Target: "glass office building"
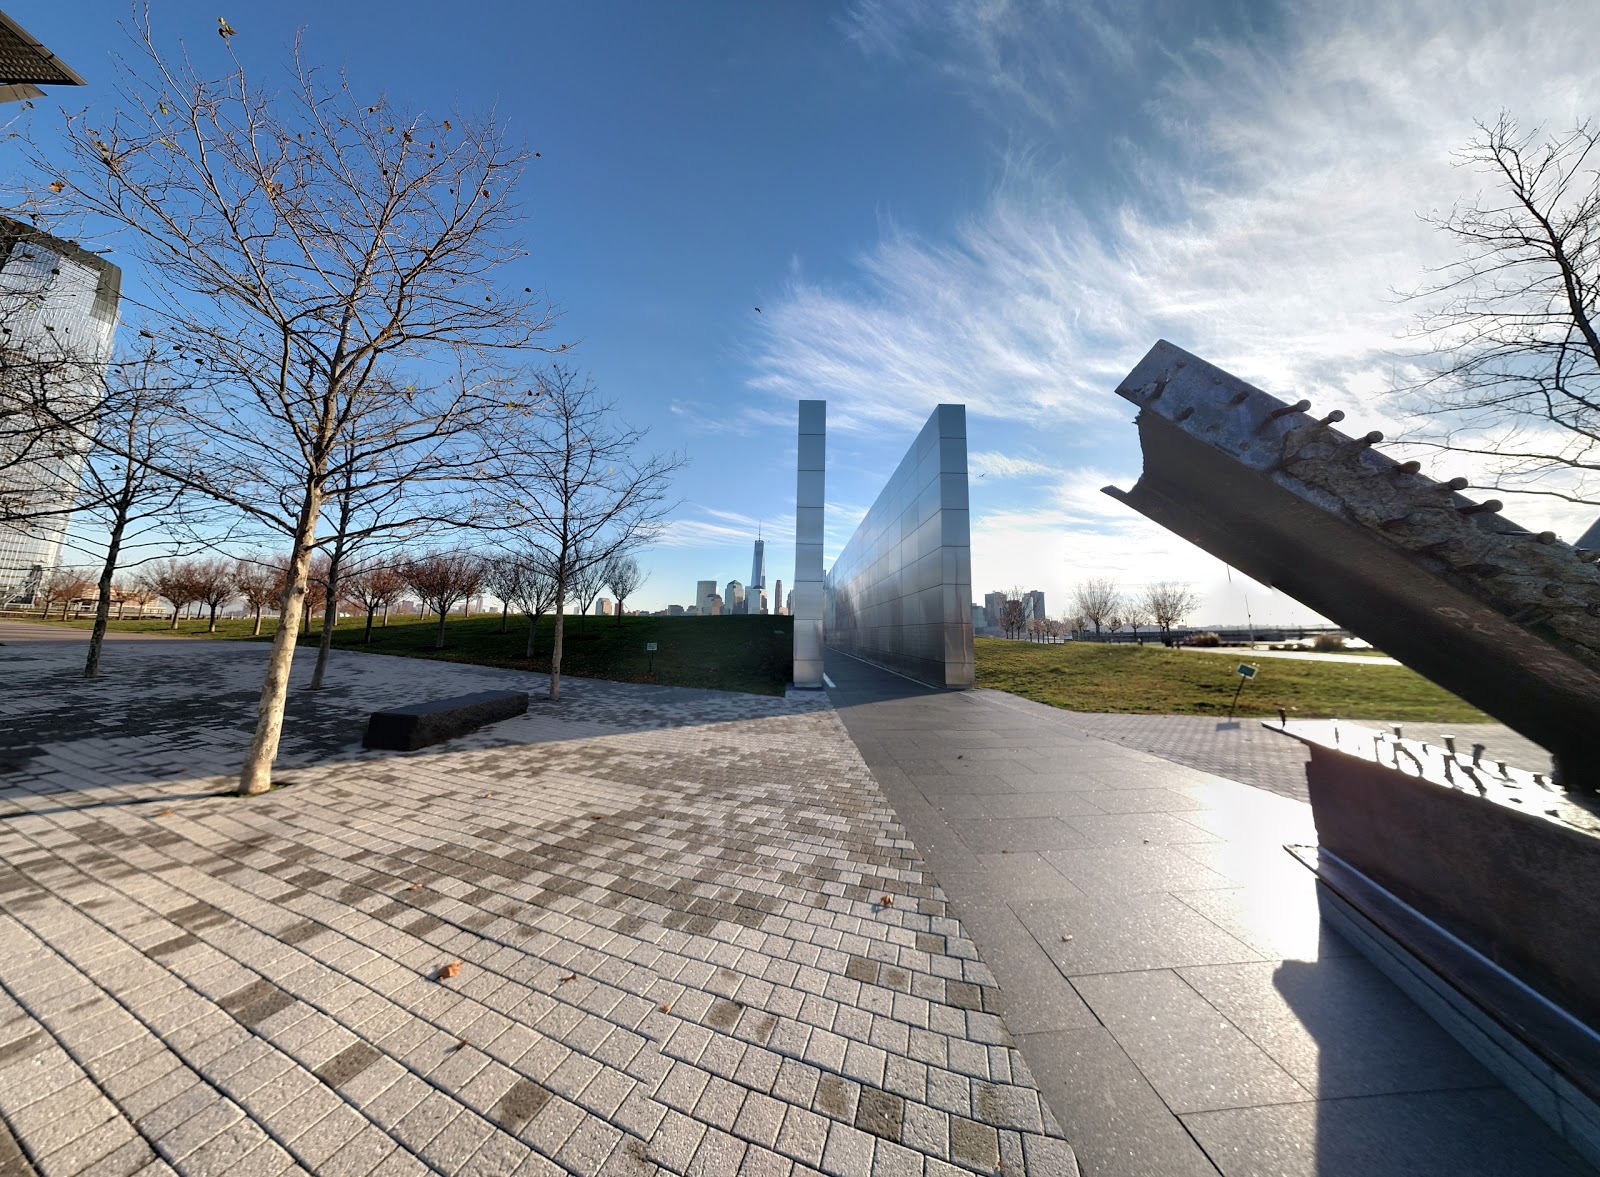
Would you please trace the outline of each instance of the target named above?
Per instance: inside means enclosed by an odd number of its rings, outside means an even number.
[[[71,420],[79,430],[90,427],[103,395],[103,380],[111,356],[119,312],[121,269],[95,254],[8,217],[0,216],[0,406],[4,423],[0,430],[0,602],[30,602],[42,576],[57,568],[88,449],[80,431],[50,426],[50,421]]]

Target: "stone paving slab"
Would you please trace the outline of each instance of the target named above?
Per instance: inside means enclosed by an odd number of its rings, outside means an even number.
[[[1224,726],[1215,717],[1063,712],[1068,721],[1082,733],[1156,755],[1168,760],[1298,800],[1307,800],[1304,769],[1310,755],[1302,743],[1265,729],[1262,718],[1240,717],[1237,727]],[[1453,734],[1463,753],[1478,741],[1487,745],[1489,761],[1499,759],[1530,772],[1547,773],[1550,769],[1550,753],[1499,724],[1443,724],[1404,723],[1405,736],[1442,745],[1444,734]],[[1388,732],[1391,726],[1374,721],[1345,721],[1345,726]]]
[[[1322,919],[1315,876],[1283,847],[1316,842],[1310,805],[1092,735],[1080,716],[995,691],[933,691],[829,650],[830,695],[864,758],[915,839],[998,981],[1001,1009],[1088,1177],[1306,1177],[1450,1174],[1454,1177],[1575,1177],[1595,1170]],[[1263,737],[1294,749],[1297,743],[1262,731]]]
[[[327,691],[311,696],[297,662],[285,788],[254,800],[217,795],[245,745],[265,648],[228,643],[118,645],[108,680],[75,680],[81,647],[43,643],[0,649],[0,729],[9,748],[0,793],[0,1170],[48,1174],[648,1174],[1076,1174],[1076,1162],[997,1010],[994,980],[824,697],[773,698],[566,680],[562,704],[539,700],[540,676],[339,652]],[[358,749],[367,712],[417,697],[507,686],[536,693],[530,712],[435,750],[400,755]]]

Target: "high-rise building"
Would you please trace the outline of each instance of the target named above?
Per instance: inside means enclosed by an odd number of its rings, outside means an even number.
[[[765,615],[769,613],[769,603],[766,591],[759,591],[759,613]]]
[[[121,269],[95,254],[7,217],[0,216],[0,343],[8,385],[0,393],[0,415],[8,424],[0,433],[0,495],[14,524],[0,525],[0,601],[31,600],[42,576],[56,568],[88,451],[81,435],[64,429],[42,437],[30,427],[29,406],[48,405],[51,417],[88,421],[100,404],[119,314]]]
[[[710,611],[710,615],[715,616],[721,616],[724,612],[724,598],[719,594],[714,594],[711,600]]]
[[[712,616],[714,611],[712,605],[713,599],[717,596],[716,589],[716,582],[712,580],[701,580],[697,582],[696,596],[695,600],[701,616]]]
[[[613,604],[609,598],[601,597],[595,601],[595,616],[608,616],[612,614]]]
[[[1003,592],[990,592],[985,595],[984,602],[984,609],[987,627],[996,628],[1001,626],[1007,595]]]
[[[764,540],[758,537],[754,542],[753,560],[751,580],[748,587],[751,590],[758,590],[766,588],[764,544]]]
[[[742,615],[745,611],[745,587],[736,580],[732,580],[727,583],[724,595],[724,613],[732,615]]]
[[[1035,590],[1023,594],[1024,615],[1025,621],[1043,620],[1046,616],[1044,595],[1042,591]]]
[[[773,595],[774,613],[781,615],[786,612],[783,583],[782,579],[777,579],[775,583]]]

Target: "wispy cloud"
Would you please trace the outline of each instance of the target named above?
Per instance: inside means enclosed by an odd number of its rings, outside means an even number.
[[[995,451],[968,453],[968,469],[971,477],[1023,478],[1052,475],[1059,472],[1056,467],[1024,457],[1009,455]]]
[[[1143,79],[1150,114],[1166,138],[1127,152],[1129,173],[1148,178],[1109,202],[1091,202],[1044,150],[1013,155],[985,208],[936,240],[887,225],[880,242],[858,260],[858,282],[834,287],[798,280],[765,315],[754,385],[774,393],[826,395],[836,420],[866,428],[915,426],[938,401],[961,400],[977,416],[1105,424],[1126,414],[1109,390],[1153,340],[1164,335],[1273,390],[1351,409],[1373,406],[1392,383],[1412,310],[1395,297],[1448,257],[1449,245],[1416,216],[1475,192],[1487,179],[1453,166],[1452,151],[1504,106],[1530,124],[1565,125],[1600,107],[1600,74],[1593,69],[1589,36],[1550,36],[1550,29],[1593,29],[1596,19],[1588,3],[1547,0],[1512,6],[1434,2],[1401,6],[1373,0],[1352,5],[1288,4],[1275,35],[1210,36],[1165,45],[1160,71]],[[941,6],[886,1],[853,8],[852,33],[877,53],[919,54],[988,88],[1023,124],[1039,105],[1072,108],[1075,83],[1042,65],[1064,31],[1094,17],[1092,4],[1025,5],[964,0]],[[1108,24],[1093,53],[1115,59],[1120,27]]]

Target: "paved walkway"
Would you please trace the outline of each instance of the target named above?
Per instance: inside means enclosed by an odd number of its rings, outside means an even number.
[[[1396,666],[1402,664],[1394,658],[1385,655],[1287,650],[1277,650],[1243,647],[1221,647],[1177,646],[1179,650],[1193,653],[1230,656],[1240,661],[1249,661],[1256,658],[1271,658],[1355,664]]]
[[[1001,1010],[1089,1177],[1305,1177],[1417,1175],[1550,1177],[1591,1171],[1508,1091],[1319,919],[1313,878],[1282,846],[1315,841],[1308,805],[1097,738],[1094,720],[990,691],[934,692],[842,656],[829,655],[828,669],[843,722],[997,978]]]
[[[222,794],[246,744],[265,647],[229,643],[117,642],[102,681],[79,679],[81,643],[25,642],[0,648],[0,1173],[57,1175],[490,1174],[922,1175],[1075,1173],[1073,1157],[996,1008],[995,982],[824,698],[784,699],[565,680],[565,699],[439,749],[405,755],[360,751],[365,713],[403,699],[511,684],[538,690],[538,676],[337,652],[328,690],[312,695],[297,664],[282,790],[249,801]]]

